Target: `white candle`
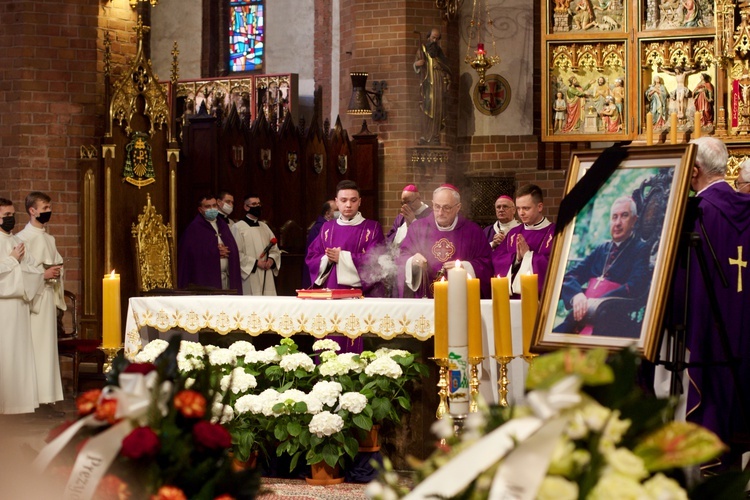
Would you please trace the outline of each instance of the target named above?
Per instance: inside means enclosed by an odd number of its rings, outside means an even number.
[[[467,273],[465,269],[461,267],[460,261],[456,261],[456,266],[448,271],[448,331],[451,380],[450,389],[451,396],[449,408],[452,415],[464,415],[469,413],[469,392],[466,366],[468,362],[468,322]]]

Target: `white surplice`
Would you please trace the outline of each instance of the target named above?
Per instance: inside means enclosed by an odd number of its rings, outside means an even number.
[[[56,283],[46,282],[42,292],[31,305],[31,313],[30,324],[35,359],[39,404],[45,404],[64,400],[58,355],[57,334],[57,309],[65,310],[63,269],[61,273]],[[59,264],[64,261],[56,249],[55,238],[46,232],[45,228],[37,228],[30,223],[16,236],[25,242],[26,252],[30,254],[39,265],[39,270],[44,273],[44,264]]]
[[[30,328],[30,304],[41,291],[44,281],[43,275],[28,252],[20,263],[10,255],[13,249],[21,240],[0,230],[0,397],[0,414],[31,413],[39,406],[34,356]]]
[[[238,246],[243,290],[243,295],[256,295],[277,296],[274,277],[278,275],[281,263],[281,253],[278,245],[274,245],[268,252],[268,258],[275,262],[275,268],[264,270],[257,266],[257,260],[274,235],[270,228],[263,221],[258,221],[258,226],[250,226],[241,219],[230,228]]]

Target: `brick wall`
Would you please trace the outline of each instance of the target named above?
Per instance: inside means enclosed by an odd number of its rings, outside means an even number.
[[[115,65],[123,63],[126,56],[134,53],[132,26],[134,15],[126,2],[116,0],[101,7],[99,2],[85,0],[5,1],[0,6],[0,106],[0,196],[11,198],[15,203],[19,230],[28,222],[22,200],[30,190],[46,191],[53,199],[53,217],[50,223],[50,233],[56,237],[58,248],[66,263],[66,288],[80,292],[80,224],[79,209],[80,185],[76,163],[81,145],[98,145],[103,129],[104,94],[103,89],[103,31],[112,31],[113,61]]]

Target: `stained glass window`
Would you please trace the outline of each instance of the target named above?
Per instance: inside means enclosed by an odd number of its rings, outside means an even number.
[[[265,51],[264,22],[264,0],[230,0],[229,53],[229,64],[231,72],[242,72],[262,69]]]

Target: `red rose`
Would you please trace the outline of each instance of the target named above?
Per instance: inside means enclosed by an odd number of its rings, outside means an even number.
[[[80,395],[76,400],[77,412],[79,416],[85,416],[91,413],[95,410],[97,402],[101,394],[101,389],[93,389],[95,390],[90,390]]]
[[[97,486],[95,496],[96,500],[125,500],[131,498],[131,493],[128,488],[128,485],[118,477],[112,474],[107,474],[102,478]]]
[[[206,409],[206,400],[204,396],[198,392],[190,390],[184,390],[175,395],[174,401],[174,405],[186,418],[201,418],[205,415]]]
[[[153,456],[160,450],[160,442],[159,438],[151,428],[147,427],[139,427],[135,429],[127,436],[123,439],[121,451],[122,455],[128,458],[136,459]]]
[[[109,399],[105,398],[97,405],[95,413],[95,418],[99,420],[103,420],[108,422],[110,424],[114,424],[116,421],[115,417],[117,408],[117,399]]]
[[[206,421],[199,421],[193,428],[193,435],[195,440],[198,444],[210,449],[219,448],[229,448],[231,445],[231,435],[223,426]]]
[[[145,375],[152,371],[156,370],[156,366],[151,363],[130,363],[123,371],[123,373],[133,373]]]
[[[54,428],[49,431],[46,438],[45,437],[45,442],[48,443],[54,440],[68,428],[76,422],[74,421],[66,421]]]
[[[157,492],[157,494],[150,497],[150,500],[188,500],[182,490],[176,487],[172,486],[162,486]]]

